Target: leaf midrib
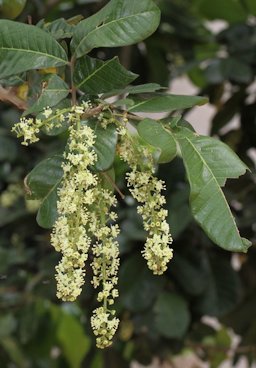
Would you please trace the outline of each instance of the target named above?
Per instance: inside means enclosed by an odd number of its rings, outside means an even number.
[[[77,88],[79,88],[83,85],[89,80],[96,74],[105,67],[109,65],[112,61],[116,59],[116,58],[112,59],[111,59],[104,63],[92,73],[86,78],[78,85],[77,84]]]
[[[41,206],[48,198],[55,190],[57,187],[61,182],[63,178],[63,174],[62,176],[52,187],[47,194],[43,199],[40,206],[41,208]]]
[[[42,93],[40,97],[44,94],[46,94],[52,92],[65,92],[63,91],[67,92],[70,90],[66,89],[46,89],[45,92]]]
[[[0,47],[1,50],[14,51],[18,51],[28,53],[32,53],[42,55],[47,55],[49,57],[63,62],[64,61],[67,65],[68,61],[67,60],[63,59],[62,59],[51,54],[41,52],[29,49],[23,49],[8,47],[10,48],[4,47]]]
[[[242,244],[243,245],[242,241],[233,216],[231,210],[218,182],[212,171],[203,157],[197,149],[195,145],[186,137],[185,136],[185,140],[190,144],[202,161],[203,163],[209,171],[212,177],[212,179],[216,184],[217,188],[221,195],[227,208],[231,218],[232,222],[237,233],[240,241]]]
[[[79,49],[81,44],[92,34],[97,31],[104,29],[104,27],[111,25],[111,24],[116,22],[117,23],[121,21],[125,20],[129,18],[135,17],[139,15],[145,15],[148,13],[152,13],[156,12],[153,10],[149,10],[151,11],[146,11],[141,13],[137,13],[132,15],[120,18],[112,20],[112,21],[105,23],[104,22],[101,26],[97,27],[90,32],[85,36],[82,39],[78,45],[77,44],[76,50],[78,50]]]
[[[130,108],[129,107],[128,111],[132,111],[134,108],[138,108],[137,107],[149,102],[153,102],[151,101],[155,98],[150,98],[152,99],[144,100],[134,105]]]

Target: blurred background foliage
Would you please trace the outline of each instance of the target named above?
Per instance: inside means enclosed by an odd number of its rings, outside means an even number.
[[[59,151],[66,137],[44,137],[39,144],[24,148],[10,132],[12,124],[18,119],[20,112],[10,105],[2,103],[0,109],[0,205],[0,368],[118,368],[127,368],[136,361],[146,366],[155,358],[171,367],[191,367],[188,362],[178,361],[177,357],[197,356],[199,360],[192,367],[201,367],[201,360],[216,368],[229,356],[234,367],[241,356],[245,356],[250,367],[256,359],[256,255],[255,242],[256,220],[255,154],[256,140],[256,102],[255,98],[256,50],[256,0],[156,0],[162,11],[162,20],[158,31],[142,44],[121,49],[99,49],[93,54],[104,59],[118,54],[122,63],[140,76],[139,82],[156,82],[169,87],[179,76],[186,76],[197,89],[199,94],[207,96],[215,110],[210,133],[231,146],[252,170],[243,177],[227,183],[225,190],[242,235],[252,240],[254,244],[246,255],[228,253],[212,244],[192,219],[188,205],[188,186],[181,161],[177,158],[172,163],[161,166],[158,173],[167,183],[167,204],[174,243],[175,256],[165,276],[157,277],[152,275],[139,255],[146,237],[133,202],[126,191],[123,174],[126,168],[119,162],[115,163],[119,188],[128,196],[119,205],[121,232],[120,241],[122,258],[120,274],[118,311],[121,321],[119,332],[112,348],[102,352],[96,350],[88,318],[95,304],[94,292],[88,280],[84,292],[77,303],[60,303],[55,296],[54,267],[59,260],[49,243],[49,232],[38,227],[35,218],[37,202],[24,200],[24,178],[37,162]],[[49,23],[60,17],[69,18],[79,15],[86,17],[98,10],[107,1],[79,0],[68,1],[62,0],[0,0],[1,17],[35,24],[42,19]],[[13,81],[15,93],[26,100],[26,85]],[[210,21],[222,20],[222,31],[213,33]],[[219,322],[213,325],[204,316],[217,317]],[[235,127],[230,122],[235,116],[239,122]],[[234,334],[238,335],[234,345]]]

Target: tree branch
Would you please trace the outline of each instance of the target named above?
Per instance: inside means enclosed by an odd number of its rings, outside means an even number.
[[[22,110],[26,110],[27,106],[26,102],[15,95],[13,88],[3,88],[0,84],[0,100],[6,102],[8,102],[14,105],[19,109]]]
[[[108,174],[109,173],[103,172],[101,173],[114,188],[120,196],[122,200],[125,199],[125,196],[120,190],[116,184]]]

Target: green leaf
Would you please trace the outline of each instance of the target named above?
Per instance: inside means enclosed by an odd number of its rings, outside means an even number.
[[[246,298],[240,303],[229,313],[223,317],[219,320],[227,326],[232,328],[236,334],[242,335],[242,336],[247,334],[252,326],[252,315],[254,315],[256,308],[256,293],[252,292],[254,293],[248,293]]]
[[[60,66],[67,64],[67,56],[64,50],[51,35],[47,33],[35,26],[29,25],[7,20],[0,20],[0,27],[1,31],[0,40],[0,78],[4,78],[13,75],[32,69],[37,69]]]
[[[204,276],[207,286],[204,292],[194,300],[194,310],[200,315],[222,316],[232,310],[239,300],[240,288],[240,281],[237,273],[233,269],[230,263],[230,260],[219,256],[207,260],[208,266],[208,276],[206,273]]]
[[[137,130],[139,134],[146,142],[155,147],[159,148],[160,152],[161,152],[157,162],[161,163],[166,163],[171,161],[175,157],[177,153],[177,149],[176,142],[170,130],[165,129],[163,125],[159,122],[155,121],[151,119],[145,119],[139,123],[137,127]]]
[[[122,90],[121,93],[135,94],[150,93],[151,93],[164,88],[160,85],[156,83],[145,83],[147,84],[135,85],[129,86],[125,88],[123,92]]]
[[[133,106],[134,103],[133,100],[132,100],[128,98],[122,98],[124,99],[120,99],[113,102],[113,104],[115,107],[126,106],[126,110],[129,106]],[[130,120],[132,120],[131,118],[130,116]]]
[[[115,183],[115,171],[113,167],[108,170],[104,172],[100,172],[98,176],[100,181],[103,188],[112,192],[114,191],[113,183]]]
[[[25,116],[29,114],[39,112],[43,110],[47,106],[51,107],[56,105],[62,100],[69,94],[69,88],[67,84],[57,75],[53,74],[45,80],[46,86],[42,87],[41,93],[37,100],[32,106],[27,109],[23,115]]]
[[[6,351],[10,358],[13,363],[15,363],[15,365],[21,368],[27,368],[29,364],[23,352],[15,339],[11,337],[7,337],[1,340],[1,342],[2,348]]]
[[[95,170],[100,171],[105,171],[109,169],[112,165],[114,161],[117,141],[117,135],[116,128],[114,124],[110,124],[105,128],[102,127],[98,121],[94,119],[90,119],[89,121],[84,121],[83,123],[88,125],[92,129],[93,129],[96,136],[95,142],[93,147],[97,155],[97,161],[94,165]]]
[[[218,59],[212,59],[210,63],[207,67],[204,72],[205,76],[209,83],[215,84],[222,83],[224,80],[229,79],[236,82],[241,83],[247,84],[253,80],[253,72],[251,67],[246,63],[236,58],[229,58],[222,59],[224,58]]]
[[[14,19],[18,16],[20,15],[20,14],[23,10],[26,4],[27,0],[11,0],[13,1],[7,0],[2,0],[0,3],[1,7],[1,11],[5,17],[7,17],[10,19]]]
[[[12,334],[15,330],[17,326],[17,322],[12,314],[5,314],[7,315],[2,315],[0,318],[0,340]]]
[[[37,300],[36,302],[32,302],[27,304],[23,307],[21,311],[21,315],[19,318],[19,340],[22,344],[26,344],[33,339],[38,331],[39,327],[40,319],[42,317],[43,311],[42,300]]]
[[[97,351],[94,356],[91,362],[91,368],[103,368],[104,366],[104,360],[103,353],[101,351]]]
[[[97,94],[107,92],[114,89],[123,88],[139,76],[125,69],[120,63],[117,57],[107,61],[104,61],[86,56],[78,60],[75,66],[74,76],[74,80],[76,87],[86,93],[93,94]]]
[[[67,360],[70,368],[80,368],[83,360],[90,348],[91,343],[89,338],[85,334],[84,330],[81,324],[76,317],[62,311],[57,331],[57,338],[61,346],[63,353]]]
[[[225,0],[224,2],[221,0],[216,0],[212,2],[208,0],[204,0],[199,3],[200,5],[199,9],[202,15],[203,15],[209,19],[213,20],[214,19],[223,19],[231,23],[245,22],[247,15],[241,2],[234,0]]]
[[[230,148],[223,143],[210,137],[198,136],[186,130],[186,134],[182,133],[176,134],[181,151],[191,189],[190,198],[190,204],[193,216],[204,230],[211,240],[224,249],[231,251],[237,251],[246,252],[251,243],[247,239],[241,238],[232,214],[221,188],[225,183],[227,178],[236,178],[245,173],[247,168]]]
[[[192,107],[196,105],[202,105],[208,102],[208,98],[197,96],[175,95],[156,95],[150,98],[144,97],[139,97],[133,98],[135,104],[127,110],[133,112],[147,112],[151,113],[156,112],[172,112],[172,111],[184,109]]]
[[[44,228],[51,228],[56,220],[57,218],[57,189],[63,176],[63,172],[61,166],[62,160],[63,160],[62,156],[56,155],[52,157],[42,161],[27,175],[26,182],[27,190],[30,191],[30,197],[34,199],[42,199],[41,205],[38,212],[37,217],[37,221],[40,226]]]
[[[187,121],[183,119],[181,115],[176,115],[170,119],[169,117],[161,119],[164,123],[165,122],[170,125],[171,128],[174,129],[178,127],[182,127],[187,129],[193,132],[195,132],[195,131],[192,125]]]
[[[7,161],[12,162],[16,159],[17,155],[18,152],[16,142],[15,144],[14,140],[9,137],[5,136],[0,136],[0,161]]]
[[[175,252],[175,256],[171,264],[170,271],[174,278],[178,283],[181,288],[189,295],[195,296],[201,294],[205,290],[208,285],[207,279],[208,273],[208,266],[205,260],[205,254],[201,251],[197,250],[197,252],[187,252],[186,255],[181,255],[177,252]]]
[[[245,2],[248,8],[249,12],[250,13],[254,15],[255,17],[256,15],[256,4],[255,0],[245,0]]]
[[[150,271],[147,267],[144,261],[140,255],[135,254],[127,259],[122,265],[120,272],[119,282],[120,288],[120,303],[130,310],[138,312],[150,307],[157,295],[160,291],[162,287],[163,283],[163,279],[155,277]]]
[[[20,86],[24,84],[25,83],[24,74],[23,72],[22,74],[18,76],[18,75],[5,78],[0,80],[0,84],[3,86]]]
[[[211,135],[214,135],[219,133],[217,132],[232,120],[236,113],[239,113],[241,104],[244,99],[246,98],[246,95],[244,89],[239,89],[237,92],[233,93],[229,99],[225,101],[225,103],[218,110],[214,117],[213,116],[211,127]]]
[[[63,173],[61,166],[63,160],[62,156],[58,155],[54,155],[53,157],[46,159],[42,161],[36,166],[34,168],[28,175],[25,180],[26,184],[27,190],[31,199],[42,199],[46,197],[49,192],[62,177]]]
[[[77,58],[78,58],[87,53],[95,47],[116,47],[134,44],[143,40],[152,34],[156,29],[160,20],[160,11],[153,1],[149,0],[131,1],[115,0],[111,0],[107,5],[94,15],[80,22],[75,29],[74,36],[71,45]]]
[[[74,26],[68,23],[64,18],[59,18],[61,19],[56,19],[55,21],[48,23],[44,24],[44,29],[51,33],[54,38],[58,40],[59,39],[67,38],[71,38],[73,34],[74,28]]]
[[[168,216],[167,221],[170,226],[173,239],[179,238],[179,236],[186,228],[192,220],[192,217],[188,202],[189,202],[189,185],[180,185],[177,190],[171,193],[168,197]],[[168,182],[167,185],[168,187]]]
[[[26,217],[27,213],[27,211],[23,208],[16,209],[12,208],[6,208],[0,207],[0,227],[3,227],[16,221],[21,219],[22,218]]]
[[[203,345],[205,345],[206,349],[206,351],[209,346],[209,351],[207,351],[208,356],[208,359],[210,363],[211,368],[218,368],[220,367],[222,362],[226,360],[227,356],[226,352],[230,346],[232,342],[232,340],[230,334],[226,328],[221,328],[221,329],[214,334],[215,335],[206,336],[202,341]]]
[[[177,338],[179,339],[183,337],[187,330],[190,322],[190,316],[187,304],[185,300],[180,295],[173,293],[162,292],[159,296],[156,303],[155,307],[156,319],[156,326],[159,333],[165,337],[170,338]]]
[[[115,95],[132,94],[151,93],[156,91],[162,89],[161,85],[160,85],[156,83],[145,83],[147,84],[136,85],[126,86],[128,87],[121,89],[117,89],[106,93],[101,97],[103,98],[107,98]]]
[[[60,181],[56,183],[56,184],[49,192],[45,198],[44,198],[38,211],[36,219],[39,226],[48,229],[52,228],[58,216],[57,207],[57,203],[58,197],[57,192],[57,188],[60,183]]]
[[[54,126],[50,129],[45,128],[47,127],[43,127],[42,130],[46,135],[51,136],[55,136],[60,134],[67,130],[69,126],[68,115],[68,111],[65,113],[59,111],[67,108],[68,110],[71,106],[71,102],[68,98],[63,100],[51,109],[53,110],[51,117],[50,115],[50,120],[53,125]],[[38,120],[39,119],[45,119],[45,117],[42,112],[37,115]],[[59,127],[60,119],[60,115],[64,116],[65,120],[61,122],[61,124]]]

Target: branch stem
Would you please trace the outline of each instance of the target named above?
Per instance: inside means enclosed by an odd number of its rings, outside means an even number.
[[[0,84],[0,101],[8,102],[14,105],[19,109],[21,110],[25,110],[27,109],[27,105],[25,101],[16,96],[16,95],[13,89],[11,88],[3,88]]]
[[[102,173],[102,174],[107,180],[114,188],[118,193],[122,199],[125,199],[125,196],[120,190],[117,186],[116,184],[109,175],[105,172]]]
[[[75,62],[76,60],[74,56],[72,56],[70,63],[70,72],[71,84],[71,88],[72,104],[73,106],[76,105],[76,88],[73,81],[74,71]]]

